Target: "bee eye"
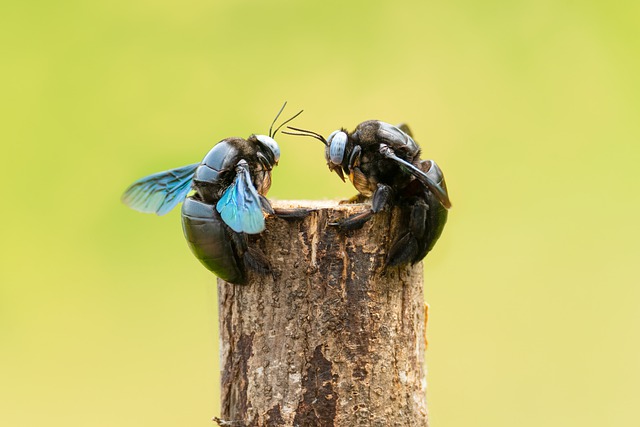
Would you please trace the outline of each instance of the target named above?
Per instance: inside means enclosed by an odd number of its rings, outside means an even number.
[[[268,136],[264,135],[256,135],[256,139],[270,150],[273,154],[275,161],[278,162],[280,157],[280,150],[278,145],[274,139]]]
[[[346,144],[348,140],[347,134],[342,131],[335,131],[330,135],[328,139],[329,149],[329,155],[330,161],[334,164],[341,165],[344,157]]]

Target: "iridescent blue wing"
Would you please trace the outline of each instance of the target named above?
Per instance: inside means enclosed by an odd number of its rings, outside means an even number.
[[[199,163],[157,173],[140,179],[127,188],[122,197],[122,202],[131,208],[144,213],[155,213],[158,215],[164,215],[185,199],[191,187],[192,180]]]
[[[242,232],[252,234],[257,234],[264,230],[265,226],[265,222],[260,198],[256,190],[251,181],[249,171],[245,168],[237,168],[237,173],[233,182],[227,189],[217,203],[216,208],[224,222],[232,229],[237,232]]]

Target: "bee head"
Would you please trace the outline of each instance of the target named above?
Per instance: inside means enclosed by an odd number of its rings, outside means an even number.
[[[280,149],[276,141],[272,137],[265,135],[255,135],[256,139],[266,152],[265,155],[269,159],[271,164],[273,165],[278,163],[280,156]]]
[[[348,137],[347,133],[343,130],[336,130],[330,134],[327,140],[325,151],[325,156],[329,169],[337,173],[344,182],[345,180],[342,167],[344,159]]]

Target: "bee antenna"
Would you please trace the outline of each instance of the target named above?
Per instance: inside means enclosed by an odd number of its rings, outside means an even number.
[[[275,131],[271,137],[273,138],[282,127],[286,124],[290,122],[300,115],[303,111],[304,110],[300,110],[299,112],[278,126]]]
[[[273,138],[272,129],[275,123],[284,109],[287,103],[286,100],[283,105],[277,114],[272,123],[269,129],[269,137],[272,138]],[[277,130],[276,131],[277,133]]]
[[[285,134],[297,136],[304,136],[311,137],[320,141],[326,146],[328,145],[326,139],[321,135],[315,132],[308,130],[287,126],[287,128],[298,132],[288,132],[284,131],[281,133]]]

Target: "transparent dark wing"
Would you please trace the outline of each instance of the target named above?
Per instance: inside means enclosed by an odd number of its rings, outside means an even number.
[[[226,190],[217,204],[216,208],[225,223],[232,229],[237,232],[242,232],[252,234],[257,234],[264,230],[265,226],[265,222],[260,198],[255,188],[252,184],[248,169],[242,168],[237,168],[238,172],[233,182]]]
[[[396,162],[402,166],[424,185],[430,189],[446,209],[451,208],[451,204],[446,187],[444,183],[444,177],[440,170],[434,162],[430,162],[438,169],[429,170],[429,172],[425,172],[414,165],[396,156],[394,152],[389,146],[380,151],[382,155]]]
[[[131,208],[144,213],[155,213],[158,215],[164,215],[185,199],[191,187],[192,180],[199,163],[157,173],[140,179],[127,188],[122,197],[122,202]]]
[[[411,137],[413,137],[412,133],[409,127],[406,123],[401,123],[396,126],[396,127]]]
[[[388,123],[379,121],[376,135],[377,139],[391,147],[395,150],[406,153],[412,157],[416,155],[420,149],[413,139],[407,125],[400,125],[400,127],[394,126]]]

